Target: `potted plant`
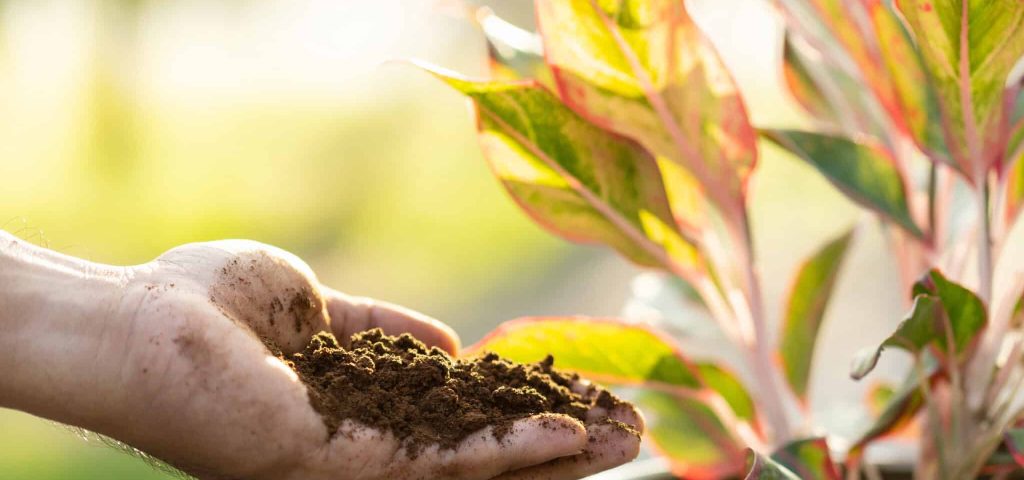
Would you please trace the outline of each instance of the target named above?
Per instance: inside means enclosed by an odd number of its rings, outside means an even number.
[[[552,352],[560,366],[627,390],[648,416],[650,441],[679,477],[699,479],[743,477],[821,479],[879,477],[878,467],[862,455],[869,444],[915,424],[919,430],[915,477],[953,479],[1010,475],[1023,465],[1020,385],[1024,381],[1023,280],[994,286],[995,268],[1024,201],[1024,124],[1015,65],[1024,53],[1024,3],[1014,0],[969,1],[899,0],[780,0],[773,5],[787,26],[782,51],[784,77],[792,94],[815,120],[813,131],[757,129],[729,72],[680,0],[536,0],[539,36],[518,30],[484,11],[478,17],[491,43],[494,80],[470,80],[428,65],[422,67],[472,99],[481,147],[496,177],[514,200],[541,226],[568,240],[603,243],[635,263],[663,272],[710,318],[736,353],[736,366],[704,360],[682,351],[670,335],[646,324],[619,319],[535,318],[508,321],[467,352],[490,350],[520,361],[534,361]],[[903,383],[872,394],[878,415],[838,452],[805,416],[812,357],[833,287],[854,237],[851,230],[823,244],[794,274],[776,342],[772,340],[751,229],[747,185],[758,166],[758,138],[775,143],[812,166],[852,200],[876,215],[899,262],[900,281],[907,293],[908,314],[881,345],[867,348],[853,360],[851,376],[866,377],[886,349],[903,349],[914,359]]]

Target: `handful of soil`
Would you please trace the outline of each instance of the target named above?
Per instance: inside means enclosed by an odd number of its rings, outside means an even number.
[[[621,403],[616,397],[593,386],[579,387],[579,376],[563,374],[552,369],[554,359],[550,356],[535,364],[519,364],[504,359],[492,353],[473,359],[454,359],[440,349],[427,347],[409,335],[391,337],[377,329],[353,335],[349,348],[341,348],[333,335],[323,332],[315,336],[303,352],[288,356],[278,355],[296,372],[307,387],[311,403],[333,436],[344,419],[355,420],[369,426],[390,432],[403,443],[409,455],[415,457],[424,446],[437,444],[442,448],[452,448],[472,433],[490,425],[499,440],[508,433],[514,421],[539,413],[565,414],[586,423],[588,411],[595,405],[609,409]],[[602,418],[590,418],[590,423],[607,420]]]

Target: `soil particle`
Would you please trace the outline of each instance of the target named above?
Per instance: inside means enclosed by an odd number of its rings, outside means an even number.
[[[322,332],[314,336],[304,351],[291,355],[276,354],[293,369],[307,386],[311,404],[321,415],[332,437],[344,419],[350,419],[391,433],[402,442],[409,456],[415,458],[426,445],[438,445],[442,448],[453,448],[471,434],[489,426],[499,442],[508,434],[515,420],[541,413],[564,414],[588,423],[587,413],[594,405],[609,410],[622,402],[616,397],[591,385],[576,393],[572,388],[580,385],[578,376],[553,370],[554,359],[550,356],[535,364],[514,363],[491,353],[472,359],[454,359],[440,349],[427,347],[409,335],[387,336],[377,329],[353,335],[349,348],[343,348],[331,334]],[[607,422],[607,418],[590,418],[589,423]],[[552,421],[546,428],[559,428],[560,424]]]

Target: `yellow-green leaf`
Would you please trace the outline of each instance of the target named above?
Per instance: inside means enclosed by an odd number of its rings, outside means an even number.
[[[1011,69],[1024,53],[1024,3],[1017,0],[896,0],[899,9],[905,17],[921,51],[929,74],[934,83],[950,135],[948,147],[967,177],[975,182],[984,174],[1005,147],[1001,124],[1004,87]]]
[[[779,464],[795,474],[802,480],[839,480],[840,476],[836,465],[832,460],[828,445],[825,438],[818,437],[800,440],[789,443],[772,454],[771,458]]]
[[[657,155],[666,157],[687,168],[704,187],[706,194],[727,214],[735,214],[743,200],[746,180],[756,162],[756,136],[749,122],[744,104],[734,83],[711,44],[698,29],[686,11],[684,2],[672,0],[537,0],[537,13],[547,59],[559,86],[560,95],[573,109],[603,127],[635,139]]]
[[[474,82],[432,69],[432,73],[472,99],[477,111],[480,143],[492,170],[513,198],[538,223],[554,233],[573,241],[598,242],[611,246],[636,263],[663,268],[691,280],[703,272],[703,262],[696,248],[679,233],[669,205],[659,169],[654,158],[635,143],[597,128],[566,107],[544,87],[534,82]]]
[[[677,477],[698,480],[717,480],[738,475],[743,462],[743,449],[708,407],[694,400],[656,391],[644,391],[636,398],[636,402],[644,410],[648,437],[654,442],[654,449],[669,460],[673,474]]]
[[[754,402],[746,387],[735,373],[716,364],[704,362],[696,365],[703,381],[707,387],[715,391],[726,401],[737,417],[752,424],[756,424],[756,410]]]
[[[519,362],[536,362],[550,354],[555,357],[555,367],[577,371],[586,376],[609,384],[628,385],[660,384],[691,389],[703,388],[699,370],[669,341],[649,329],[612,320],[577,317],[535,317],[506,322],[475,345],[467,348],[467,355],[490,351]]]
[[[893,119],[897,126],[908,132],[921,150],[928,153],[935,158],[955,167],[959,167],[949,156],[945,143],[941,114],[935,93],[925,72],[923,62],[920,55],[914,47],[912,37],[891,9],[879,0],[868,0],[865,5],[876,35],[879,51],[893,88],[899,112],[893,115]]]
[[[788,296],[788,301],[784,314],[778,354],[781,360],[784,375],[790,386],[800,399],[805,402],[818,332],[844,257],[852,237],[852,231],[849,231],[828,243],[800,266]]]
[[[890,156],[882,148],[854,142],[844,138],[815,133],[790,130],[764,130],[764,135],[775,143],[812,165],[852,200],[880,214],[915,236],[923,237],[922,231],[917,227],[910,214],[904,180],[894,165]]]

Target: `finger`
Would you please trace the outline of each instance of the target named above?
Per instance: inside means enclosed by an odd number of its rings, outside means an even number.
[[[588,410],[586,419],[588,423],[595,423],[606,418],[609,418],[628,425],[641,434],[645,431],[645,422],[643,416],[635,406],[628,402],[623,401],[606,390],[583,378],[578,378],[571,388],[573,392],[582,396],[592,407]]]
[[[588,426],[588,437],[586,449],[580,454],[561,458],[545,463],[509,472],[494,478],[494,480],[567,480],[580,478],[609,469],[633,460],[639,454],[640,438],[638,432],[621,423],[611,421]]]
[[[510,471],[544,463],[562,457],[578,455],[587,446],[587,434],[583,424],[565,415],[542,414],[514,422],[509,431],[499,439],[494,436],[492,426],[466,439],[454,450],[438,451],[434,466],[428,472],[431,478],[448,478],[464,480],[486,480]]]
[[[351,296],[323,286],[321,290],[326,298],[332,332],[339,340],[344,342],[356,333],[375,328],[379,328],[389,335],[410,334],[429,346],[435,346],[453,354],[457,354],[460,344],[457,334],[448,326],[437,320],[404,307],[363,297]]]

